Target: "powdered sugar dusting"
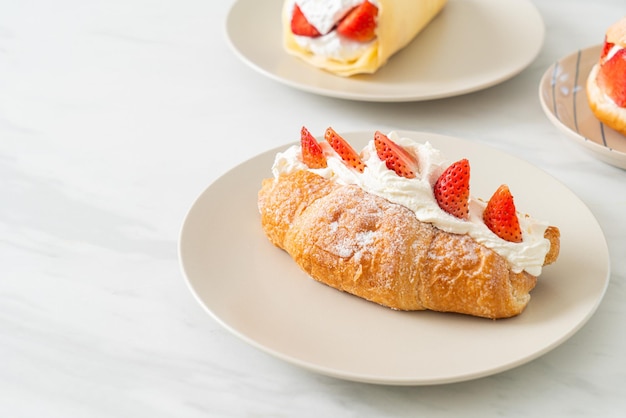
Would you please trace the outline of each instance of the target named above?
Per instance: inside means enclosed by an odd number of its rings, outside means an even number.
[[[340,240],[335,247],[336,254],[340,257],[345,258],[353,257],[358,263],[365,252],[371,252],[370,247],[369,247],[374,241],[376,232],[372,231],[358,232],[354,237],[347,236]]]
[[[358,245],[362,247],[366,246],[372,243],[374,239],[375,234],[377,234],[373,231],[364,231],[366,232],[361,232],[356,234],[356,238],[355,240]]]

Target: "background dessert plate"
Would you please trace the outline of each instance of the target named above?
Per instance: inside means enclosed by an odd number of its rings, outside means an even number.
[[[271,176],[271,168],[277,149],[266,152],[239,165],[211,184],[193,203],[182,226],[179,242],[179,258],[186,282],[198,301],[214,319],[238,337],[273,356],[315,372],[348,380],[393,385],[419,385],[448,383],[472,379],[504,371],[532,360],[558,346],[580,329],[596,310],[605,292],[609,278],[609,254],[603,233],[591,212],[569,189],[541,170],[517,158],[475,142],[426,133],[400,132],[419,141],[429,141],[452,159],[469,158],[472,165],[472,191],[475,196],[489,197],[502,182],[510,185],[519,208],[539,219],[549,220],[562,230],[561,254],[557,263],[545,268],[526,311],[518,317],[495,321],[461,315],[431,312],[397,312],[336,290],[315,281],[302,272],[286,253],[273,246],[262,232],[257,205],[257,195],[262,179]],[[358,149],[374,136],[372,131],[341,134]]]
[[[416,101],[455,96],[487,88],[515,76],[534,60],[542,46],[545,32],[543,21],[535,6],[527,0],[450,0],[442,12],[404,49],[392,57],[386,65],[373,75],[360,75],[347,78],[336,76],[313,67],[286,53],[282,45],[281,0],[238,0],[230,10],[226,23],[227,38],[234,52],[247,64],[264,75],[292,87],[320,95],[364,101]]]
[[[586,82],[591,69],[599,60],[602,45],[598,45],[577,51],[559,60],[549,67],[542,77],[539,87],[539,95],[542,107],[551,122],[571,139],[599,159],[612,165],[626,169],[626,136],[606,126],[596,118],[588,104],[586,90]]]

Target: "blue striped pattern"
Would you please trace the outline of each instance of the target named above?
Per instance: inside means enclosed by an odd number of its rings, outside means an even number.
[[[575,87],[579,85],[578,81],[580,72],[579,71],[580,65],[581,51],[578,49],[576,61],[575,75],[573,93],[572,98],[573,96],[573,109],[574,125],[576,132],[580,134],[578,123],[578,115],[576,103],[577,91],[579,90]]]
[[[548,69],[542,78],[540,89],[540,97],[544,109],[553,122],[570,136],[579,141],[598,158],[608,163],[626,170],[626,137],[610,128],[596,118],[587,102],[586,86],[589,73],[597,61],[601,50],[601,45],[597,46],[578,50],[568,56],[558,60]]]

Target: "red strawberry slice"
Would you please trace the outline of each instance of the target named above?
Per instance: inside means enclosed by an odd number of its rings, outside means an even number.
[[[364,171],[365,165],[357,153],[345,139],[338,134],[330,127],[325,131],[325,138],[326,140],[348,166],[353,168],[362,173]]]
[[[376,35],[375,31],[377,26],[376,19],[378,12],[378,8],[373,4],[368,1],[364,1],[364,2],[347,13],[347,14],[337,26],[337,32],[344,37],[360,42],[367,42],[373,39]]]
[[[434,186],[434,195],[441,209],[450,214],[458,218],[467,220],[469,217],[469,195],[470,166],[468,159],[463,159],[454,163],[447,168],[438,179]]]
[[[626,49],[621,49],[610,58],[607,60],[600,66],[597,77],[598,86],[620,107],[625,108],[626,106]]]
[[[501,185],[488,202],[483,214],[483,220],[488,228],[499,237],[507,241],[517,243],[522,242],[522,234],[517,215],[513,197],[510,192],[509,188],[505,185]]]
[[[605,37],[605,40],[602,51],[601,52],[600,58],[603,60],[608,54],[608,53],[612,48],[614,45],[614,43],[607,42]]]
[[[415,178],[418,170],[418,163],[415,157],[402,147],[391,140],[379,131],[376,131],[374,137],[374,142],[378,157],[383,161],[385,161],[387,168],[396,172],[398,176],[409,178]]]
[[[327,160],[319,143],[311,134],[306,127],[302,127],[301,132],[301,140],[302,160],[308,167],[313,169],[318,168],[327,168]]]
[[[294,35],[310,37],[317,37],[321,36],[320,32],[312,25],[308,21],[297,4],[295,4],[293,13],[291,21],[291,30]]]

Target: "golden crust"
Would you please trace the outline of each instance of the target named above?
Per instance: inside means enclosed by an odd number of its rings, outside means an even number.
[[[592,69],[587,79],[586,88],[588,103],[592,111],[597,118],[606,125],[626,136],[626,108],[619,107],[618,105],[605,95],[597,83],[597,76],[600,64],[596,64]]]
[[[544,266],[554,263],[557,259],[560,251],[560,231],[557,227],[553,226],[549,226],[544,234],[545,238],[549,240],[551,245],[549,250],[544,260]]]
[[[271,241],[285,250],[304,271],[320,282],[379,304],[398,310],[431,310],[460,313],[489,318],[503,318],[517,315],[523,311],[530,299],[529,292],[534,288],[537,278],[527,273],[513,273],[504,258],[465,235],[446,233],[429,224],[418,221],[413,212],[406,208],[366,192],[356,186],[341,186],[307,171],[300,171],[277,178],[265,180],[259,193],[259,206],[263,228]],[[553,243],[551,250],[546,257],[546,262],[553,262],[558,255],[559,230],[551,226],[545,236]]]
[[[275,179],[264,179],[259,195],[258,203],[261,216],[261,221],[267,236],[274,245],[281,247],[284,240],[284,236],[292,222],[313,202],[328,194],[336,185],[316,175],[291,176],[289,187],[284,187],[288,184],[273,181]]]

